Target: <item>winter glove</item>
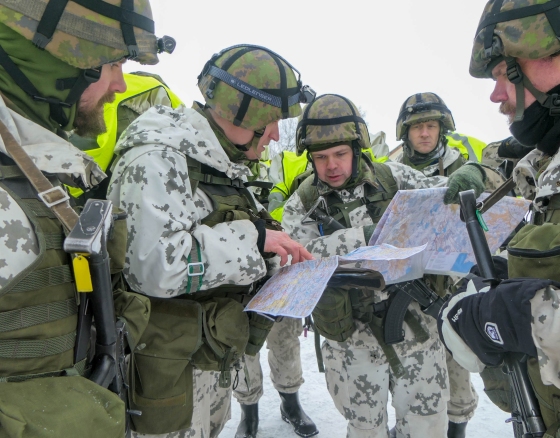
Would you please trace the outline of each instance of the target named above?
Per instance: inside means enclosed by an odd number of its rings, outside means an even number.
[[[485,190],[486,174],[483,168],[477,163],[469,162],[449,176],[447,184],[448,188],[444,198],[444,204],[459,204],[459,193],[463,191],[474,189],[476,198]]]

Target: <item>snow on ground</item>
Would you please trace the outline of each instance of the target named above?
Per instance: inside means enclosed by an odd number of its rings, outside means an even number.
[[[327,390],[323,374],[318,372],[315,354],[313,333],[309,333],[308,337],[301,337],[301,350],[305,383],[300,390],[300,399],[305,410],[318,426],[320,433],[315,437],[320,438],[346,438],[346,422],[342,416],[336,409]],[[504,422],[509,416],[496,407],[484,394],[482,381],[478,374],[472,374],[473,383],[479,395],[479,404],[474,416],[467,427],[467,438],[508,438],[513,437],[512,426]],[[281,420],[279,408],[281,400],[271,383],[269,376],[269,368],[267,358],[267,351],[265,347],[261,352],[261,364],[264,374],[264,394],[259,403],[259,416],[260,420],[258,438],[298,438],[290,425]],[[238,402],[233,398],[232,403],[232,417],[220,435],[221,438],[234,438],[240,418],[240,410]],[[391,407],[389,407],[389,424],[394,426],[395,418]]]

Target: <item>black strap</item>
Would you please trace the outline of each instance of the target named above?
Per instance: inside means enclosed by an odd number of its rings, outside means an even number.
[[[134,27],[129,23],[121,21],[120,25],[123,38],[128,50],[130,58],[134,59],[138,57],[140,53],[136,40],[134,33]],[[126,11],[126,14],[134,13],[134,0],[121,0],[121,8]]]
[[[548,12],[556,8],[560,7],[560,0],[552,0],[546,3],[533,5],[498,13],[499,9],[502,6],[503,0],[497,0],[492,9],[492,13],[485,18],[478,26],[476,34],[477,34],[483,29],[488,26],[494,26],[499,23],[510,21],[527,17],[543,13],[547,13],[547,18],[550,20]],[[555,27],[551,22],[551,26],[556,33]],[[489,33],[492,35],[493,31]],[[556,34],[560,36],[557,32]]]
[[[54,33],[68,2],[68,0],[50,0],[47,5],[43,14],[38,24],[37,29],[32,41],[38,48],[44,49],[51,40]]]
[[[287,79],[286,72],[282,64],[280,59],[274,53],[269,53],[276,63],[279,71],[280,77],[281,106],[281,109],[283,118],[289,118],[289,105],[288,101],[289,97],[287,91]],[[298,102],[299,102],[301,95],[298,92]]]
[[[451,112],[447,106],[440,103],[432,102],[423,102],[419,101],[415,104],[411,105],[405,107],[401,112],[398,118],[400,119],[408,115],[435,110],[438,110],[442,112]]]
[[[90,10],[120,22],[121,23],[125,23],[141,29],[153,34],[155,33],[154,21],[147,17],[126,9],[111,4],[101,0],[71,0],[76,3]]]

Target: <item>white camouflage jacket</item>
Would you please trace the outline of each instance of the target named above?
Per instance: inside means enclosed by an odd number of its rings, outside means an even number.
[[[71,178],[80,181],[84,187],[90,187],[98,184],[105,178],[104,174],[90,157],[76,148],[72,144],[8,108],[0,96],[0,119],[7,127],[9,131],[32,159],[39,169],[45,172],[56,174],[67,183]],[[32,225],[17,203],[4,189],[0,186],[0,289],[6,285],[11,279],[30,265],[39,256],[39,246]],[[0,138],[0,154],[8,155],[3,142]]]
[[[443,168],[446,169],[450,166],[455,163],[456,160],[460,158],[461,154],[457,149],[445,145],[445,154],[443,158]],[[428,166],[420,170],[425,176],[431,176],[439,172],[439,162]],[[405,151],[398,157],[396,161],[403,164],[403,158]]]
[[[176,109],[157,105],[146,112],[132,123],[122,135],[116,147],[116,152],[122,155],[115,165],[107,197],[128,213],[128,245],[124,271],[125,277],[133,290],[151,296],[167,298],[223,285],[248,285],[266,275],[265,262],[257,248],[258,231],[250,221],[242,220],[224,223],[211,227],[201,224],[201,220],[213,211],[210,198],[198,188],[193,194],[188,175],[187,156],[227,174],[230,179],[240,178],[245,181],[250,172],[245,165],[231,162],[219,142],[206,119],[193,109],[182,106]],[[202,272],[198,259],[205,266]]]
[[[335,255],[344,255],[360,247],[367,245],[364,234],[364,226],[374,224],[364,204],[348,214],[353,227],[337,231],[327,236],[320,236],[317,225],[313,224],[302,225],[301,220],[307,212],[299,196],[297,190],[285,204],[282,224],[285,230],[292,238],[300,243],[317,258]],[[439,176],[433,177],[426,177],[422,173],[402,164],[393,162],[383,163],[391,168],[391,172],[399,190],[419,189],[445,186],[448,178]],[[414,334],[405,323],[405,340],[393,346],[399,355],[408,355],[424,347],[424,345],[416,341]],[[417,315],[426,331],[430,334],[431,339],[428,345],[437,339],[437,332],[434,319],[423,314],[416,302],[408,306],[411,311]],[[350,202],[364,197],[364,183],[353,188],[336,191],[344,203]],[[357,322],[359,336],[365,344],[372,346],[377,344],[370,331],[365,329],[362,323]],[[388,298],[388,292],[379,292],[375,298],[377,302]],[[320,180],[317,187],[320,194],[330,190]]]

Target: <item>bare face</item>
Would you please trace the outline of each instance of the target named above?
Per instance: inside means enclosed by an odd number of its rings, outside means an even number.
[[[523,72],[539,91],[546,92],[560,83],[560,57],[550,57],[534,60],[518,58],[517,61],[521,67]],[[493,91],[490,96],[490,100],[495,103],[500,103],[499,111],[508,117],[508,123],[512,124],[516,110],[516,98],[515,85],[508,80],[506,72],[507,70],[506,62],[502,61],[492,69],[492,76],[495,82],[495,86]],[[536,98],[525,87],[524,91],[525,99],[525,109],[535,102]]]
[[[423,154],[427,154],[433,151],[436,147],[438,143],[440,131],[440,126],[439,121],[431,120],[430,121],[422,122],[410,126],[408,130],[408,138],[411,145],[416,152]]]
[[[244,152],[244,153],[248,160],[258,160],[261,156],[264,151],[266,146],[272,141],[270,140],[279,141],[279,128],[278,121],[269,124],[265,127],[264,131],[259,134],[263,134],[259,139],[258,143],[255,147],[251,147],[248,151]],[[256,137],[259,133],[255,133]]]
[[[311,156],[317,172],[318,178],[330,186],[334,188],[342,186],[352,175],[352,165],[353,155],[351,146],[347,145],[340,145],[321,151],[311,152]]]
[[[105,132],[106,128],[104,119],[103,104],[113,102],[115,98],[115,93],[122,93],[126,91],[126,84],[123,77],[122,66],[125,61],[102,65],[100,79],[96,82],[89,85],[79,99],[74,124],[75,131],[77,135],[94,137]]]

